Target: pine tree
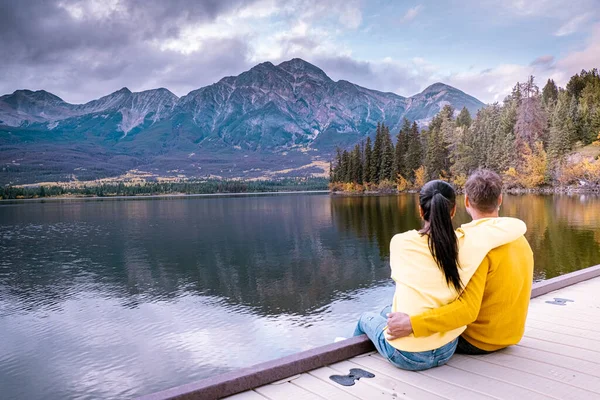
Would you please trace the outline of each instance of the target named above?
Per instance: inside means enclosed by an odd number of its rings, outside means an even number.
[[[336,148],[335,165],[333,171],[333,178],[332,182],[342,182],[342,175],[343,177],[342,168],[342,155],[341,151],[339,147]]]
[[[404,118],[402,127],[398,134],[395,148],[394,163],[394,180],[397,180],[398,175],[402,175],[404,178],[408,178],[407,164],[406,160],[407,158],[409,143],[409,138],[411,127],[410,123],[408,119]]]
[[[367,182],[372,182],[371,180],[371,176],[372,156],[372,152],[371,141],[370,137],[367,137],[365,146],[364,151],[364,169],[363,167],[364,181]]]
[[[340,181],[343,182],[351,182],[352,178],[351,169],[350,155],[346,149],[342,154],[341,171],[341,177]]]
[[[578,140],[583,141],[584,137],[583,136],[583,132],[579,108],[579,104],[576,97],[571,95],[570,99],[569,116],[573,122],[575,131],[575,136],[574,140],[576,141]]]
[[[442,150],[443,144],[442,142],[439,128],[434,128],[424,132],[427,145],[426,147],[425,164],[428,174],[428,179],[437,179],[440,175],[443,167],[442,164],[443,151]]]
[[[382,131],[380,122],[377,125],[376,135],[372,153],[371,168],[369,177],[370,177],[369,181],[372,183],[378,184],[379,182],[381,162],[383,146],[383,138]]]
[[[476,156],[475,146],[477,141],[474,133],[475,129],[473,125],[469,128],[464,130],[460,140],[458,144],[456,157],[452,169],[455,175],[459,175],[462,174],[467,175],[477,167],[478,163]],[[478,122],[478,117],[476,117],[474,122]]]
[[[555,108],[551,117],[550,140],[549,138],[548,154],[554,164],[560,164],[563,157],[570,150],[572,141],[575,136],[575,128],[573,122],[569,116],[570,100],[568,97],[568,93],[563,91],[560,94]]]
[[[515,86],[513,88],[508,100],[510,101],[514,101],[516,103],[517,107],[520,106],[522,101],[523,97],[521,90],[521,85],[518,81]]]
[[[472,118],[469,111],[466,107],[463,107],[463,108],[457,117],[456,122],[457,126],[460,127],[468,128],[470,127],[472,122]]]
[[[548,106],[555,103],[558,98],[558,89],[553,79],[548,79],[548,80],[542,91],[542,100],[544,105]]]
[[[393,173],[394,147],[390,136],[389,127],[382,124],[381,134],[382,136],[382,148],[380,165],[379,172],[379,182],[385,180],[392,179]]]
[[[352,180],[354,183],[363,184],[363,169],[361,153],[360,145],[356,144],[353,151],[351,156],[352,160]]]
[[[498,149],[497,158],[498,172],[503,172],[512,167],[516,167],[515,127],[517,116],[517,101],[511,101],[504,104],[500,117],[500,122],[497,134],[497,143]]]
[[[423,163],[423,148],[421,140],[421,135],[419,132],[416,122],[413,122],[410,131],[408,139],[408,148],[406,156],[406,165],[407,179],[414,180],[415,176],[415,172]]]

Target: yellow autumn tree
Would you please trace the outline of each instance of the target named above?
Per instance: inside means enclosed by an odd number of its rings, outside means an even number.
[[[562,184],[581,184],[581,183],[594,186],[596,185],[600,185],[600,160],[596,160],[592,161],[588,159],[583,159],[582,161],[565,166],[561,171],[559,182]]]
[[[523,162],[520,171],[518,171],[518,180],[521,185],[526,188],[535,188],[541,186],[545,181],[548,164],[547,155],[540,141],[536,142],[533,151],[526,143],[524,146],[522,157]]]
[[[410,182],[406,179],[400,174],[398,174],[397,183],[397,191],[399,192],[403,192],[410,188]]]
[[[600,146],[600,133],[599,131],[597,138],[598,139],[591,144],[595,146]]]
[[[425,184],[427,181],[427,170],[422,164],[418,169],[414,170],[415,176],[413,188],[417,190],[421,189]]]
[[[467,178],[466,174],[462,173],[459,174],[453,177],[452,182],[454,186],[458,189],[463,189],[465,184],[466,184]]]

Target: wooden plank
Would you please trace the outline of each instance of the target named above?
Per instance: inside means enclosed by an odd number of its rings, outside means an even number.
[[[514,356],[506,353],[499,352],[494,354],[479,357],[475,357],[479,360],[535,375],[540,377],[552,379],[554,381],[559,382],[600,394],[600,378],[589,374],[570,369],[565,366],[560,366],[547,363],[543,360],[543,354],[541,359],[533,360]]]
[[[572,327],[589,330],[596,332],[600,332],[600,323],[595,323],[587,321],[567,320],[563,318],[552,315],[546,314],[537,313],[533,313],[527,317],[527,324],[530,321],[534,321],[548,323],[568,327]]]
[[[323,400],[323,397],[319,396],[289,382],[286,382],[278,384],[270,384],[255,389],[256,392],[270,400],[287,400],[292,399],[315,400]]]
[[[309,374],[302,374],[301,376],[291,382],[291,383],[300,387],[308,391],[319,395],[324,398],[334,400],[355,400],[359,398],[340,389],[338,385],[333,382],[327,383]]]
[[[532,298],[580,283],[588,281],[594,278],[600,277],[600,265],[590,267],[583,270],[576,271],[540,282],[533,283],[531,296]]]
[[[253,391],[249,391],[241,393],[235,395],[224,398],[222,399],[225,400],[263,400],[267,399],[267,398]]]
[[[416,386],[448,399],[464,400],[489,399],[492,397],[455,385],[451,384],[420,374],[399,369],[392,365],[381,357],[373,357],[355,358],[348,360],[360,367],[371,371],[374,373],[380,373],[399,381]]]
[[[518,357],[542,362],[580,372],[600,378],[600,364],[576,358],[570,356],[562,355],[532,348],[530,348],[518,345],[519,346],[512,346],[496,354],[505,354]],[[489,357],[488,355],[482,356],[482,358]]]
[[[567,310],[554,309],[554,310],[543,308],[533,309],[535,308],[530,304],[528,315],[535,315],[539,316],[559,318],[569,322],[571,321],[586,322],[595,324],[600,323],[600,321],[597,321],[589,316],[578,314],[574,312]]]
[[[420,372],[419,373],[445,382],[485,394],[500,400],[511,399],[548,400],[547,396],[541,394],[510,383],[503,382],[499,380],[453,367],[448,365]]]
[[[475,357],[457,355],[451,359],[448,365],[466,371],[474,373],[498,380],[508,384],[515,385],[541,394],[545,396],[560,399],[583,399],[590,398],[597,395],[580,388],[562,383],[555,380],[538,376],[525,372],[501,366],[484,361]]]
[[[409,397],[387,391],[368,385],[364,382],[367,379],[362,379],[355,382],[355,385],[346,387],[344,386],[338,385],[340,389],[361,399],[386,400],[395,400],[399,398],[407,399]],[[329,378],[332,375],[338,375],[339,372],[328,367],[323,367],[309,372],[309,374],[323,381],[324,382],[334,384]]]
[[[565,292],[560,292],[550,295],[546,295],[535,299],[531,302],[534,304],[540,304],[547,307],[566,309],[572,309],[588,313],[596,313],[599,311],[600,301],[595,293]],[[549,301],[554,302],[556,298],[560,298],[569,300],[573,300],[565,304],[567,305],[559,305],[548,303],[546,302]]]
[[[591,351],[587,349],[574,347],[567,344],[552,342],[532,337],[523,337],[518,345],[519,346],[545,351],[545,352],[563,355],[591,362],[598,364],[600,369],[600,358],[597,352]]]
[[[560,315],[561,313],[574,316],[572,318],[582,319],[586,320],[590,319],[594,321],[600,321],[600,310],[594,307],[589,307],[577,306],[572,303],[568,303],[564,306],[550,304],[543,302],[545,303],[530,303],[529,311],[534,313],[539,311],[547,313],[557,314]]]
[[[390,393],[398,393],[404,396],[412,399],[427,400],[439,400],[444,398],[417,387],[394,379],[382,374],[375,374],[375,378],[364,379],[365,384],[384,390]],[[356,367],[356,365],[347,361],[343,361],[329,366],[340,374],[347,374],[349,370]]]
[[[583,338],[594,339],[598,337],[599,333],[595,331],[573,327],[569,327],[555,324],[532,320],[527,323],[526,327],[536,329],[552,332],[566,334],[571,336],[575,336]]]
[[[563,343],[573,347],[576,347],[586,349],[597,352],[600,352],[600,342],[590,339],[553,332],[550,332],[534,328],[526,328],[525,332],[525,336],[544,340],[555,343]]]

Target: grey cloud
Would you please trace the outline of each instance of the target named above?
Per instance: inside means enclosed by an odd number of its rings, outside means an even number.
[[[345,56],[322,58],[315,59],[315,64],[322,68],[330,77],[337,80],[344,79],[365,87],[382,91],[393,92],[403,96],[409,96],[418,92],[422,89],[422,85],[431,79],[425,72],[417,72],[401,65],[382,62],[359,61]]]
[[[257,0],[120,0],[121,9],[103,17],[88,10],[80,19],[74,18],[58,3],[84,7],[92,3],[84,0],[13,1],[0,0],[0,52],[7,55],[0,64],[0,94],[9,93],[17,89],[45,89],[71,102],[85,102],[126,86],[134,91],[165,87],[181,97],[192,90],[215,82],[226,75],[235,75],[251,67],[252,51],[247,37],[235,37],[213,40],[199,51],[187,54],[169,50],[158,50],[154,43],[177,36],[183,27],[212,21],[220,15],[255,2]],[[383,91],[391,91],[406,96],[418,92],[429,79],[427,72],[415,72],[421,69],[386,63],[358,61],[346,56],[329,56],[315,55],[313,50],[320,45],[318,37],[293,37],[283,40],[284,60],[299,56],[320,67],[334,79],[345,79],[363,86]],[[315,7],[298,6],[300,10],[319,10],[327,6],[314,1]]]
[[[212,43],[209,49],[187,55],[169,51],[158,51],[151,42],[177,36],[181,27],[191,24],[212,21],[221,14],[256,1],[234,0],[120,0],[121,8],[104,18],[90,12],[84,13],[82,20],[74,18],[57,1],[0,0],[0,53],[7,55],[0,65],[0,94],[24,88],[49,90],[70,101],[83,102],[126,86],[133,90],[172,85],[169,89],[176,91],[190,90],[213,82],[225,74],[240,73],[247,65],[248,47],[241,39],[226,39]],[[88,7],[91,3],[82,0],[65,0],[63,5]]]
[[[13,66],[8,71],[9,76],[18,76],[19,82],[17,87],[7,86],[7,82],[0,82],[0,93],[11,92],[17,88],[44,89],[56,94],[67,101],[79,103],[105,95],[126,86],[134,91],[138,91],[160,87],[165,87],[180,96],[186,94],[190,91],[217,81],[224,76],[238,74],[249,67],[247,60],[249,50],[244,42],[232,39],[228,40],[215,41],[212,46],[204,51],[186,55],[171,51],[158,52],[149,50],[144,44],[134,45],[106,53],[96,53],[93,57],[75,58],[64,65],[55,66],[51,73],[45,73],[40,66]]]
[[[123,0],[119,2],[120,8],[105,18],[95,15],[88,7],[91,3],[85,0],[47,1],[19,0],[0,0],[0,34],[2,50],[9,46],[15,53],[28,56],[32,60],[41,60],[44,56],[54,54],[58,51],[86,48],[100,49],[127,45],[133,41],[147,40],[176,36],[179,32],[180,27],[186,24],[209,21],[236,6],[253,2],[256,0],[168,0]],[[70,7],[81,7],[85,11],[82,19],[72,18],[61,4]]]
[[[538,57],[529,64],[532,66],[549,66],[553,63],[555,59],[554,56],[550,55],[544,55],[539,57]]]

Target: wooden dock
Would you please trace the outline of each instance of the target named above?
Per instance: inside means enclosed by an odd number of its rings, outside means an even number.
[[[534,284],[525,335],[519,344],[489,355],[477,356],[455,355],[447,365],[420,372],[403,371],[393,366],[373,350],[373,346],[364,335],[297,354],[141,397],[145,400],[187,399],[271,400],[306,399],[370,399],[564,399],[573,400],[600,399],[600,265]],[[347,375],[352,368],[359,368],[375,375],[371,378],[361,378],[352,386],[342,386],[329,379],[333,375]]]
[[[600,399],[600,278],[596,278],[535,298],[531,302],[525,336],[520,344],[490,355],[480,356],[455,355],[447,365],[422,372],[411,372],[397,369],[376,353],[362,355],[227,398],[231,400],[345,399],[516,399]],[[328,379],[332,375],[345,375],[353,368],[359,368],[375,374],[375,378],[361,378],[352,386],[341,386]]]

